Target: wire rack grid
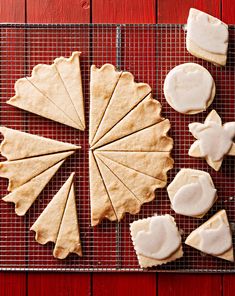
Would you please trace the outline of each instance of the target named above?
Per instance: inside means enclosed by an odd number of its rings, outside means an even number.
[[[66,161],[33,205],[25,217],[16,216],[12,205],[0,201],[0,270],[46,270],[69,271],[143,271],[139,267],[129,234],[129,222],[156,214],[169,213],[174,216],[182,234],[183,241],[189,233],[219,209],[226,208],[232,227],[235,220],[235,207],[234,203],[235,181],[234,158],[227,157],[220,171],[216,173],[201,159],[190,158],[187,153],[190,145],[194,140],[187,127],[190,122],[203,122],[209,111],[214,108],[221,116],[224,122],[234,120],[235,76],[234,70],[235,38],[235,26],[230,26],[229,30],[230,36],[228,62],[226,68],[220,68],[192,56],[185,49],[185,33],[182,25],[100,25],[68,24],[61,25],[1,24],[0,29],[0,47],[1,62],[0,69],[1,125],[63,141],[80,144],[82,149]],[[120,69],[132,72],[137,82],[146,82],[152,87],[154,96],[163,104],[163,115],[170,119],[172,126],[170,134],[174,139],[173,157],[176,165],[168,174],[169,183],[181,167],[185,167],[205,170],[211,174],[218,192],[219,199],[206,216],[202,219],[194,219],[175,214],[171,209],[166,189],[156,190],[156,200],[143,206],[140,213],[134,216],[127,214],[121,224],[104,221],[94,229],[90,225],[89,184],[88,169],[88,128],[84,133],[10,106],[4,102],[14,95],[14,84],[17,79],[29,75],[33,67],[39,63],[52,63],[53,59],[60,56],[70,56],[74,50],[82,51],[81,63],[86,119],[88,126],[89,94],[89,71],[91,64],[101,65],[108,62]],[[28,230],[72,171],[76,171],[76,188],[77,204],[83,249],[83,258],[71,254],[66,260],[55,260],[52,255],[53,245],[49,244],[42,246],[35,242],[33,233]],[[170,69],[183,62],[196,62],[207,68],[214,78],[217,90],[215,99],[211,107],[205,112],[191,116],[184,116],[171,109],[164,99],[162,88],[165,76]],[[205,255],[184,245],[184,257],[174,262],[149,270],[152,271],[211,272],[235,272],[234,264]],[[7,195],[7,181],[1,178],[1,196]]]

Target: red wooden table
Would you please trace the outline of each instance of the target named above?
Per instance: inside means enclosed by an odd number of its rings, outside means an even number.
[[[233,275],[199,274],[173,274],[161,273],[157,274],[153,273],[149,274],[145,273],[95,273],[91,274],[87,273],[26,273],[2,272],[0,275],[0,295],[14,296],[21,295],[37,296],[58,295],[77,295],[81,296],[86,295],[102,296],[111,295],[146,295],[150,296],[155,295],[161,296],[174,295],[178,295],[182,296],[187,295],[213,296],[222,295],[234,295],[235,283],[235,278]],[[235,1],[225,0],[107,0],[0,0],[0,22],[43,23],[185,23],[187,18],[188,11],[191,6],[202,10],[220,18],[227,23],[231,24],[235,22]]]

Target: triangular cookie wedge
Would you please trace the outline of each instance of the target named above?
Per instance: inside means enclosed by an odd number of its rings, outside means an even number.
[[[15,204],[15,212],[18,216],[22,216],[25,215],[28,210],[51,179],[55,174],[61,165],[63,164],[64,160],[63,160],[58,163],[32,179],[26,183],[19,187],[9,194],[1,199],[6,202],[11,202]]]
[[[167,119],[137,132],[99,148],[96,150],[109,151],[142,151],[151,152],[149,151],[164,152],[170,151],[173,147],[173,142],[172,138],[168,137],[167,133],[170,128],[170,123],[168,119]]]
[[[19,160],[13,161],[6,161],[0,163],[0,177],[9,179],[9,184],[7,190],[12,191],[24,184],[36,176],[40,174],[52,166],[74,153],[74,151],[66,152],[36,157]]]
[[[122,72],[118,72],[113,65],[109,64],[105,64],[100,68],[98,68],[94,65],[91,66],[90,90],[90,115],[89,138],[89,144],[92,145],[94,137],[101,121],[103,117],[104,113],[111,98],[114,90],[116,86]]]
[[[55,105],[61,108],[66,115],[80,127],[82,126],[76,110],[67,90],[65,85],[63,82],[55,64],[48,65],[44,64],[38,64],[33,68],[32,72],[31,77],[27,77],[27,80],[35,87],[45,96],[51,100]]]
[[[79,228],[77,214],[75,195],[74,188],[74,184],[72,184],[64,212],[59,231],[56,241],[54,249],[53,254],[55,258],[63,259],[67,257],[71,253],[75,253],[80,256],[82,256],[82,249],[81,245]]]
[[[144,83],[137,83],[134,81],[134,77],[131,73],[127,72],[123,72],[120,78],[114,91],[111,99],[106,109],[103,117],[92,143],[92,146],[102,137],[117,123],[141,101],[152,91],[149,85]]]
[[[112,160],[105,157],[97,151],[95,153],[104,163],[122,182],[138,199],[141,203],[141,204],[152,201],[155,197],[155,189],[165,187],[166,183],[155,178],[151,177],[139,172],[129,168]]]
[[[4,136],[4,140],[1,143],[0,148],[1,154],[9,160],[16,160],[31,157],[54,153],[67,151],[80,149],[82,146],[78,146],[68,143],[66,143],[35,135],[23,132],[9,128],[5,127],[0,127],[0,133]]]
[[[170,152],[144,152],[124,151],[126,152],[118,151],[99,151],[99,155],[100,154],[121,164],[142,173],[160,180],[165,181],[167,180],[167,171],[172,169],[174,161],[170,156]]]
[[[66,204],[72,184],[74,176],[73,172],[64,184],[52,199],[35,222],[31,227],[30,230],[33,230],[35,233],[35,239],[38,243],[42,244],[46,244],[48,242],[54,242],[55,244],[58,235]]]
[[[90,195],[91,217],[91,225],[94,226],[98,225],[105,217],[111,221],[114,221],[118,219],[115,213],[109,197],[101,176],[95,159],[93,154],[90,150],[89,152],[89,163],[90,185]]]
[[[163,120],[160,114],[161,112],[161,105],[158,101],[153,99],[151,93],[132,110],[120,121],[108,132],[91,148],[94,149],[100,147],[108,143],[112,142],[125,136],[133,133],[137,131],[145,128]]]
[[[232,243],[232,237],[226,212],[225,210],[221,210],[218,212],[207,221],[196,229],[190,233],[185,242],[188,245],[203,252],[229,261],[234,262],[233,248]]]
[[[52,120],[72,127],[78,129],[82,128],[78,123],[74,122],[68,115],[63,112],[63,105],[57,106],[54,102],[44,95],[30,82],[26,78],[22,78],[17,80],[15,84],[15,95],[7,101],[7,104],[11,105],[29,112],[31,112],[41,116]]]
[[[97,163],[103,180],[107,189],[108,194],[110,198],[115,212],[118,220],[119,221],[123,218],[126,212],[130,213],[131,214],[135,214],[139,212],[140,210],[141,204],[140,202],[134,195],[118,178],[103,162],[103,161],[96,157]]]
[[[83,127],[84,130],[85,128],[84,105],[83,97],[82,84],[81,76],[80,61],[80,56],[81,52],[75,51],[77,52],[73,52],[71,57],[67,58],[61,57],[54,60],[56,67],[69,95],[78,115],[78,116]]]

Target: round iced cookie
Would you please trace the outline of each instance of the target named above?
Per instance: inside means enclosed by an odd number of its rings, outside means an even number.
[[[188,216],[199,218],[203,217],[213,205],[217,198],[216,190],[213,183],[211,176],[206,172],[200,170],[188,169],[181,169],[167,188],[167,190],[171,203],[172,208],[176,213]]]
[[[212,103],[215,96],[216,89],[215,85],[214,80],[209,71],[200,65],[195,63],[185,63],[177,66],[172,69],[167,75],[164,82],[164,94],[167,101],[172,108],[178,112],[189,115],[199,113],[205,111],[210,105]]]

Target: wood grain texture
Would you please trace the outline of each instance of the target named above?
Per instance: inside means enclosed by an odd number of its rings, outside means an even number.
[[[131,273],[125,274],[127,273],[111,273],[105,274],[99,273],[101,274],[94,274],[93,279],[93,296],[111,296],[109,295],[116,296],[120,295],[137,296],[147,295],[150,296],[156,296],[156,274],[152,273],[151,274]]]
[[[1,0],[0,3],[0,22],[7,22],[20,23],[24,23],[26,14],[25,13],[25,0]]]
[[[186,23],[187,21],[188,13],[190,8],[196,8],[203,11],[208,13],[216,17],[220,17],[220,0],[186,0],[188,1],[182,0],[173,1],[171,0],[158,0],[158,22],[161,23]]]
[[[0,272],[0,295],[7,296],[22,296],[26,295],[27,286],[26,285],[26,273],[20,273],[6,272],[8,273]],[[25,22],[25,0],[2,0],[0,3],[0,22],[13,22],[17,23],[21,22]]]
[[[136,1],[130,0],[92,0],[92,22],[95,23],[156,23],[156,0],[134,0]]]
[[[24,273],[18,273],[20,272],[15,273],[11,272],[12,273],[7,273],[1,272],[0,275],[0,295],[5,296],[25,296],[26,294],[26,274]]]
[[[234,295],[235,291],[235,275],[231,274],[231,275],[226,274],[222,276],[223,280],[223,296],[230,296]]]
[[[50,0],[27,0],[27,22],[30,23],[85,23],[89,22],[90,18],[90,0],[58,0],[54,1]]]
[[[221,275],[191,274],[159,274],[158,281],[158,296],[178,296],[178,295],[182,296],[186,295],[195,296],[220,296],[222,292],[222,284]]]
[[[235,1],[227,0],[221,0],[222,2],[222,6],[221,4],[222,10],[222,19],[225,23],[230,24],[235,24]]]
[[[90,276],[88,273],[84,274],[68,273],[43,273],[39,274],[35,273],[29,273],[28,278],[28,296],[64,296],[66,295],[73,296],[77,295],[82,296],[86,296],[90,295]]]

